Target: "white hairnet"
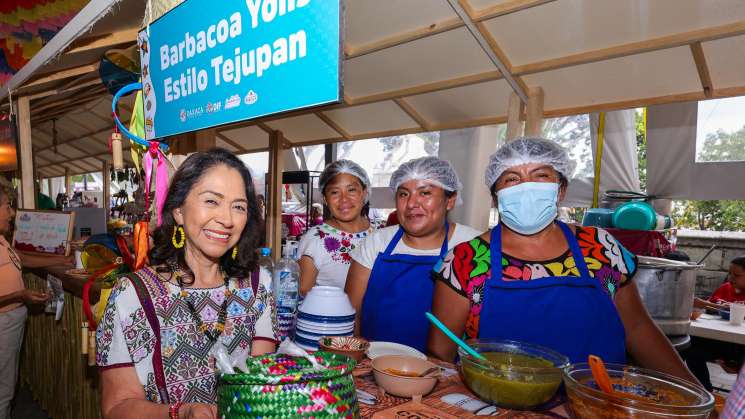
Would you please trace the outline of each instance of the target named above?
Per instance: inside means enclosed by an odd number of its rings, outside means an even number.
[[[566,150],[556,142],[541,138],[519,138],[508,142],[491,155],[485,174],[486,186],[491,189],[502,173],[508,168],[520,165],[536,163],[550,165],[567,180],[571,179],[576,163],[570,159]]]
[[[455,170],[449,162],[432,156],[428,156],[411,160],[402,164],[399,168],[395,170],[391,176],[389,186],[395,192],[402,183],[412,180],[424,180],[451,192],[458,192],[462,189],[462,185]],[[463,201],[458,194],[456,205],[460,205]]]
[[[357,177],[367,192],[366,202],[369,202],[371,196],[372,190],[369,178],[365,170],[356,163],[350,160],[341,159],[333,162],[326,166],[319,178],[319,188],[322,194],[327,184],[331,182],[336,175],[344,173]]]

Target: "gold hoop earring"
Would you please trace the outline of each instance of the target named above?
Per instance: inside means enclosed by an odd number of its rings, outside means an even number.
[[[183,247],[185,243],[185,234],[184,230],[182,226],[176,226],[178,227],[174,227],[174,229],[172,237],[172,243],[174,247],[174,248],[179,249]],[[177,233],[180,233],[180,240],[177,241]]]
[[[234,261],[237,257],[238,253],[238,246],[236,245],[232,250],[232,254],[231,256]]]

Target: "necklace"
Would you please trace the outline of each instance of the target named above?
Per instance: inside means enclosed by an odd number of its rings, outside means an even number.
[[[180,289],[179,296],[184,300],[199,331],[204,334],[209,341],[211,346],[218,340],[224,330],[226,321],[228,301],[232,293],[229,288],[229,280],[223,275],[225,278],[225,282],[224,299],[222,303],[218,314],[218,318],[213,330],[209,329],[208,325],[205,325],[195,307],[191,297],[188,292],[184,289],[180,271],[176,272],[177,282]]]

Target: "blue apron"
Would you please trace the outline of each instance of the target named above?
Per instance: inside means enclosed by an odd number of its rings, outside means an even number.
[[[580,277],[548,277],[526,281],[503,281],[502,264],[501,224],[494,227],[491,233],[490,249],[491,255],[491,278],[487,279],[484,289],[484,299],[480,316],[479,338],[506,339],[536,344],[550,348],[568,357],[572,363],[586,362],[589,354],[600,356],[604,361],[624,364],[626,360],[625,343],[625,330],[611,298],[602,288],[598,280],[590,276],[582,252],[574,235],[568,225],[557,221],[567,241]]]
[[[426,350],[429,325],[424,313],[430,311],[434,286],[431,274],[434,266],[447,253],[449,227],[446,222],[444,239],[439,256],[429,256],[398,254],[392,255],[393,251],[405,232],[400,228],[383,253],[379,254],[374,263],[361,309],[361,335],[371,341],[385,341],[394,342],[410,346],[422,351]]]

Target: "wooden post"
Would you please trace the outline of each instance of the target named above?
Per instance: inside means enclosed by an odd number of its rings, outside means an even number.
[[[28,96],[23,96],[18,99],[18,108],[17,110],[18,116],[19,148],[21,171],[21,197],[20,208],[29,209],[36,209],[36,198],[34,182],[34,169],[31,130],[30,113],[30,102]]]
[[[272,250],[272,256],[276,261],[281,257],[282,207],[282,198],[283,194],[282,185],[282,173],[284,165],[284,157],[282,144],[284,140],[282,133],[278,131],[274,131],[270,134],[269,143],[269,178],[270,184],[268,188],[268,195],[266,198],[267,211],[266,228],[266,240],[267,244]]]
[[[107,222],[110,216],[110,192],[111,186],[110,169],[110,165],[108,161],[103,161],[102,166],[102,176],[103,190],[102,205],[105,211],[106,217]]]
[[[523,124],[521,120],[521,115],[524,109],[524,105],[518,95],[514,92],[510,94],[508,106],[506,140],[510,141],[522,136],[523,134]]]
[[[540,137],[542,134],[543,110],[544,106],[544,93],[542,87],[537,87],[535,88],[530,88],[528,92],[528,100],[526,114],[525,135],[531,137]]]
[[[197,152],[206,151],[216,147],[216,132],[218,131],[214,128],[197,131],[195,134],[195,144]]]
[[[65,175],[64,173],[65,181],[65,194],[69,197],[73,196],[72,195],[72,186],[71,177],[70,173],[69,168],[65,167]]]

